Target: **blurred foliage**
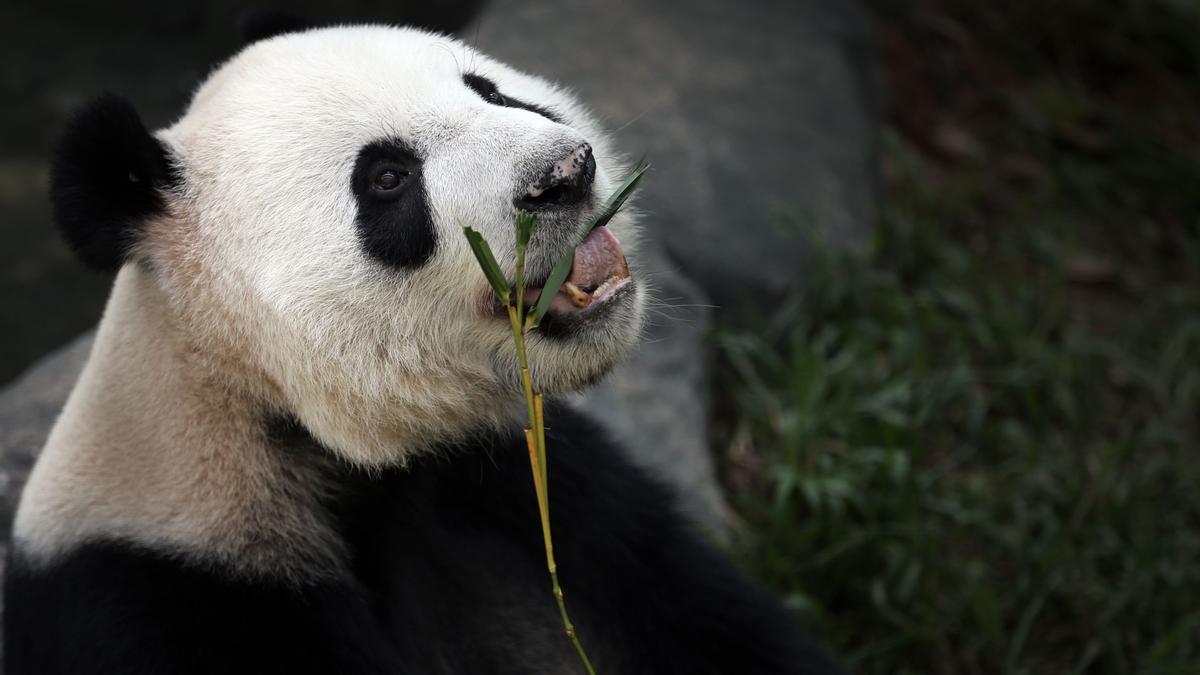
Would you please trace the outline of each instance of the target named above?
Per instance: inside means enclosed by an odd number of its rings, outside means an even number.
[[[786,594],[814,631],[829,641],[855,673],[1200,673],[1200,233],[1200,3],[1162,0],[1117,2],[1003,3],[928,1],[880,14],[893,110],[883,144],[888,191],[874,240],[866,251],[819,250],[808,263],[808,286],[761,326],[726,327],[718,333],[727,398],[721,420],[724,477],[743,524],[737,547],[749,569]]]
[[[1064,0],[1050,4],[1023,0],[992,4],[981,0],[918,0],[879,17],[892,125],[929,161],[934,174],[974,169],[991,192],[965,207],[1005,209],[1025,205],[1047,210],[1068,224],[1085,226],[1087,235],[1130,245],[1145,265],[1170,254],[1176,229],[1194,227],[1200,202],[1200,3],[1195,0]],[[960,215],[960,224],[999,221],[995,218],[968,212]],[[1156,238],[1148,243],[1128,239]]]

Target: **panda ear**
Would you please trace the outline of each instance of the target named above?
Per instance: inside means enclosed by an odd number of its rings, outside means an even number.
[[[102,271],[113,271],[122,265],[149,217],[166,210],[164,191],[176,182],[176,173],[166,147],[148,132],[137,113],[127,99],[105,94],[80,110],[69,123],[58,144],[51,173],[51,196],[55,219],[70,246],[85,264]]]
[[[247,9],[240,13],[237,20],[238,27],[241,34],[243,46],[283,34],[304,31],[317,26],[300,15],[280,10],[260,9]]]

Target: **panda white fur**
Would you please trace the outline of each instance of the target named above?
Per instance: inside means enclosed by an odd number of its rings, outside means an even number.
[[[4,643],[7,675],[73,673],[579,673],[550,594],[520,420],[523,413],[509,331],[459,229],[468,224],[483,232],[511,275],[514,205],[541,215],[529,252],[529,278],[544,278],[561,252],[588,234],[577,272],[589,286],[614,277],[585,311],[559,297],[546,327],[529,338],[535,386],[552,395],[575,390],[603,375],[635,341],[644,314],[631,217],[619,215],[604,232],[580,229],[625,171],[595,120],[565,91],[487,58],[449,37],[393,27],[340,27],[286,34],[252,44],[210,76],[176,124],[151,135],[125,100],[104,96],[79,114],[61,141],[52,179],[56,220],[79,255],[94,267],[120,269],[88,363],[26,486],[15,523],[5,589]],[[600,673],[826,673],[821,654],[803,645],[782,610],[687,529],[663,487],[643,475],[585,417],[556,404],[548,412],[551,499],[557,556],[571,613]],[[621,245],[636,273],[623,279]]]

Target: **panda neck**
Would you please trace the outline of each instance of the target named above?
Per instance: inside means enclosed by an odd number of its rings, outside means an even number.
[[[328,460],[313,453],[299,459],[270,441],[263,425],[263,406],[210,371],[206,361],[196,357],[151,273],[129,264],[118,275],[87,364],[49,438],[24,493],[14,532],[27,552],[49,559],[82,542],[110,537],[231,566],[246,574],[305,579],[339,572],[344,555],[320,500]]]

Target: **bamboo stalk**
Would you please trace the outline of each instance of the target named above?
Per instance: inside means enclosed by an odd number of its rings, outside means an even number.
[[[548,497],[548,470],[545,449],[545,438],[542,394],[533,394],[525,342],[525,328],[520,313],[523,306],[523,252],[518,250],[517,307],[510,303],[507,308],[515,344],[527,406],[529,425],[524,431],[531,467],[542,530],[547,566],[551,579],[553,594],[558,607],[566,635],[576,650],[588,674],[595,675],[595,671],[580,641],[566,608],[564,595],[558,578],[550,525]]]
[[[547,465],[545,432],[543,408],[543,395],[539,393],[534,396],[535,410],[535,427],[537,435],[538,451],[538,457],[542,472],[542,480],[544,484],[546,492],[548,496],[548,482]]]
[[[595,675],[595,671],[579,639],[567,612],[564,596],[557,574],[550,524],[548,493],[548,462],[544,418],[544,400],[542,394],[534,392],[525,341],[527,332],[537,326],[571,271],[574,252],[569,250],[556,263],[542,289],[534,306],[525,311],[525,254],[536,223],[536,216],[520,211],[517,215],[515,299],[513,292],[486,241],[470,227],[463,226],[464,233],[488,281],[506,308],[510,320],[529,425],[524,430],[542,530],[547,566],[551,579],[552,589],[561,617],[566,635],[575,648],[588,674]],[[649,167],[643,161],[626,179],[594,218],[590,230],[608,223],[634,191]]]

